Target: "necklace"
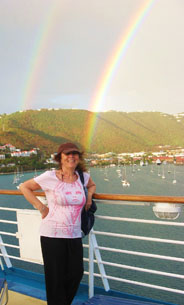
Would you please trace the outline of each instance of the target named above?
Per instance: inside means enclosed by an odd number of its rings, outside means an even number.
[[[66,182],[75,182],[77,180],[77,176],[75,172],[71,175],[67,175],[65,174],[60,170],[59,169],[56,173],[56,177],[57,176],[59,180]]]

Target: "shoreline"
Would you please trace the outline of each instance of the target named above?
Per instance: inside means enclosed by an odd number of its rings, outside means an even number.
[[[0,175],[13,175],[16,173],[14,172],[7,172],[9,173],[5,172],[6,173],[0,172]],[[34,169],[32,170],[25,170],[24,173],[34,172],[36,170]],[[39,171],[37,172],[45,170],[50,170],[48,169],[40,169],[36,171]]]
[[[103,168],[107,166],[108,167],[112,167],[110,166],[111,164],[106,165],[102,165],[96,164],[98,165],[89,166],[89,168],[92,167],[92,168],[96,168],[100,167]],[[14,170],[13,172],[0,172],[0,175],[11,175],[15,174]],[[37,171],[39,171],[50,170],[54,168],[44,168],[42,169],[36,169],[36,172]],[[171,164],[177,166],[184,166],[184,163],[181,164],[175,163],[176,164],[172,163],[168,163],[165,165]],[[35,169],[30,169],[32,170],[25,170],[24,173],[34,172],[35,171]],[[162,164],[158,164],[160,165],[157,164],[158,168],[159,167],[163,165]],[[132,164],[125,164],[128,166],[132,166]],[[134,164],[137,166],[139,166],[139,164]],[[151,165],[157,165],[155,163]],[[119,166],[117,163],[115,166]],[[122,163],[121,166],[123,166]],[[150,165],[152,164],[148,164]]]

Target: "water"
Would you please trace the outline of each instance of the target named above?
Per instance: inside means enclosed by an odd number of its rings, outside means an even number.
[[[97,193],[137,194],[152,195],[177,196],[184,196],[184,166],[171,166],[170,169],[167,165],[161,166],[146,166],[142,167],[136,166],[135,167],[129,166],[126,167],[126,180],[130,183],[130,187],[123,187],[121,180],[123,179],[118,177],[117,167],[109,168],[91,168],[90,173],[97,186]],[[120,233],[169,239],[183,240],[183,228],[177,227],[159,226],[143,224],[137,224],[125,222],[101,221],[97,220],[95,224],[95,230],[106,231]],[[164,244],[153,242],[138,241],[129,239],[113,238],[97,236],[99,246],[123,249],[134,251],[144,252],[177,257],[184,257],[183,245],[176,245]],[[184,274],[184,270],[182,263],[172,262],[168,260],[161,260],[125,254],[119,254],[111,252],[101,251],[102,259],[106,261],[111,261],[116,263],[150,269],[159,270],[172,273]],[[177,289],[183,289],[184,280],[156,275],[124,269],[116,268],[105,266],[106,273],[109,275],[157,285],[171,287]],[[138,206],[129,204],[125,205],[110,205],[98,204],[98,209],[97,214],[132,218],[149,219],[157,220],[152,210],[152,205],[142,205]],[[110,281],[110,285],[111,289],[115,289],[129,293],[140,295],[175,303],[180,305],[184,304],[183,297],[177,294],[151,289],[114,281]],[[31,208],[31,205],[21,196],[0,196],[0,205],[19,208]],[[12,184],[13,179],[13,175],[0,175],[0,189],[16,189],[16,185]],[[23,181],[32,178],[35,173],[27,173],[20,179]],[[184,222],[184,213],[182,209],[182,213],[176,221],[180,222]],[[3,226],[8,230],[13,229],[13,225],[7,225]],[[95,285],[102,285],[101,280],[95,279]],[[43,272],[41,265],[36,267],[36,271]],[[25,263],[14,262],[16,266],[21,267]],[[17,250],[10,250],[9,254],[15,253]],[[30,268],[29,262],[25,268]],[[84,282],[88,278],[84,275]],[[3,212],[5,219],[7,213]],[[103,179],[108,177],[109,181]],[[165,179],[162,178],[164,172]],[[175,178],[177,182],[173,184]],[[87,254],[85,248],[85,257]],[[98,272],[97,267],[95,271]]]

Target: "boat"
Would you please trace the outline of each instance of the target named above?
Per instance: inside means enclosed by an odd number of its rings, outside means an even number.
[[[156,161],[156,165],[161,165],[161,163],[162,163],[160,159],[157,159]]]
[[[107,169],[108,168],[105,168],[104,175],[104,181],[109,182],[108,174]]]
[[[37,171],[35,168],[34,173],[34,177],[37,177],[38,176]]]
[[[123,169],[122,176],[123,177],[121,181],[122,182],[122,186],[125,187],[129,187],[130,185],[130,184],[127,180],[126,170],[126,166],[124,165]]]
[[[176,235],[176,240],[172,238],[172,230],[179,229],[183,230],[184,222],[175,221],[181,211],[181,205],[184,204],[184,197],[106,194],[95,194],[94,199],[99,206],[104,206],[104,211],[111,205],[114,212],[117,205],[123,208],[128,208],[133,205],[152,209],[156,217],[161,217],[161,220],[152,220],[143,218],[127,217],[119,215],[97,214],[95,225],[88,237],[83,240],[84,250],[84,263],[85,267],[84,276],[88,278],[87,282],[81,284],[72,305],[88,305],[92,304],[96,305],[121,304],[135,305],[172,304],[182,305],[184,292],[182,282],[184,278],[182,266],[184,262],[184,258],[181,251],[176,256],[175,248],[184,246],[184,241],[179,239]],[[14,217],[0,219],[0,256],[3,260],[3,265],[10,296],[8,305],[13,305],[15,298],[19,298],[17,304],[23,305],[27,304],[30,297],[30,304],[45,304],[46,297],[45,292],[44,277],[42,273],[35,272],[33,267],[29,270],[23,267],[17,267],[17,262],[22,263],[19,265],[30,264],[33,266],[42,266],[42,260],[39,243],[38,230],[41,218],[39,212],[33,209],[10,208],[5,206],[0,206],[1,213],[9,214],[14,214]],[[121,223],[124,227],[134,228],[135,232],[129,232],[113,230],[113,225],[107,226],[108,230],[105,230],[104,222],[108,222],[116,224]],[[164,227],[168,227],[170,232],[167,238],[156,236],[147,236],[152,227],[159,232]],[[0,190],[0,196],[9,196],[9,200],[13,200],[13,196],[23,196],[19,190]],[[156,253],[153,244],[163,245],[166,244],[170,246],[175,254],[171,256],[166,247],[166,252]],[[138,263],[145,260],[149,263],[150,259],[155,261],[154,267],[143,267]],[[102,286],[95,286],[95,279],[102,279]],[[130,245],[133,241],[137,241],[137,248],[130,248]],[[34,193],[44,199],[45,199],[43,191]],[[153,247],[153,252],[147,251],[147,245],[151,242],[151,250]],[[149,296],[151,291],[157,291],[155,298]],[[177,266],[174,272],[169,269],[173,263]],[[113,283],[118,283],[120,289],[113,289]],[[180,207],[169,209],[173,202]],[[144,280],[139,281],[139,274],[144,274]],[[134,293],[135,287],[139,288],[140,295]],[[116,257],[122,256],[122,260],[118,263]],[[158,283],[163,277],[165,285]],[[143,233],[142,228],[143,223],[147,228]],[[115,246],[110,246],[111,239],[113,239]],[[129,265],[126,261],[127,257],[131,259]],[[152,278],[148,281],[148,273]],[[166,265],[167,270],[161,268]],[[175,286],[178,281],[180,287]],[[113,261],[109,258],[115,256]],[[5,240],[10,236],[10,241]],[[165,213],[167,219],[163,219]],[[104,253],[110,253],[106,257]],[[128,292],[131,285],[131,293]],[[16,255],[10,252],[15,251]],[[103,238],[105,241],[103,245]]]
[[[19,178],[17,174],[17,171],[15,171],[14,174],[13,182],[11,183],[16,184],[19,182]]]
[[[170,162],[168,165],[168,173],[171,173],[170,166]]]
[[[164,166],[163,164],[162,171],[162,179],[163,179],[167,178],[165,176]]]
[[[119,178],[123,177],[122,176],[121,169],[119,165],[117,170],[116,168],[116,171],[118,175]]]
[[[151,165],[151,169],[150,172],[153,173],[154,172],[153,165]]]
[[[175,184],[177,183],[176,176],[175,166],[174,165],[173,175],[173,179],[172,183]]]
[[[158,176],[161,176],[160,169],[158,167]]]
[[[122,180],[122,186],[125,187],[130,187],[130,183],[128,181],[124,180],[123,182]]]
[[[23,167],[21,165],[20,178],[24,176]]]
[[[121,173],[121,169],[118,168],[116,171],[117,173]]]
[[[135,168],[135,163],[133,161],[132,166],[132,177],[136,171]]]

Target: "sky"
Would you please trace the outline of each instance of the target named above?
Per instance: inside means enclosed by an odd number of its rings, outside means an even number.
[[[184,37],[183,33],[184,25],[184,0],[178,0],[42,0],[0,0],[0,114],[30,109],[50,108],[77,109],[86,109],[92,111],[107,111],[112,110],[129,112],[136,111],[158,111],[173,114],[184,112]],[[113,64],[109,65],[111,58],[115,57],[118,45],[123,41],[126,33],[135,22],[138,12],[148,4],[150,4],[149,9],[142,19],[130,41],[126,45],[126,49],[120,58],[114,71],[102,90],[101,86],[104,76],[107,72],[112,70]],[[98,95],[100,88],[103,94]]]

